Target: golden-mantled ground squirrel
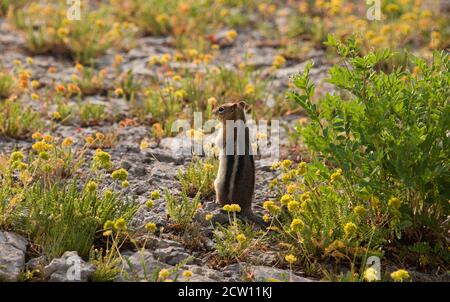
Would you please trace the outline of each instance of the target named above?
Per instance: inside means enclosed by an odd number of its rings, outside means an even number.
[[[240,215],[249,220],[262,226],[267,226],[261,217],[256,216],[252,211],[252,203],[254,198],[255,182],[255,162],[250,140],[249,128],[246,125],[246,119],[245,115],[247,104],[243,101],[233,103],[227,103],[220,106],[213,111],[220,121],[222,125],[217,144],[221,151],[220,156],[219,171],[214,183],[216,194],[216,202],[221,205],[230,204],[239,204],[241,208]]]

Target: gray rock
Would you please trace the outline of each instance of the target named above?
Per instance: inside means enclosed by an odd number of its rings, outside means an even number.
[[[23,268],[25,264],[25,254],[26,250],[27,242],[23,237],[14,233],[8,232],[0,231],[0,280],[11,281],[17,281],[19,275]]]
[[[26,267],[31,270],[37,269],[44,266],[45,264],[45,257],[43,256],[38,256],[40,257],[33,258],[29,260],[26,264]]]
[[[186,252],[184,248],[180,247],[172,246],[170,246],[166,248],[159,248],[154,251],[154,256],[160,261],[166,263],[170,265],[176,265],[184,261],[187,261],[187,263],[192,263],[193,258]]]
[[[157,261],[149,250],[142,250],[131,254],[127,256],[124,252],[124,260],[122,264],[122,272],[119,276],[116,281],[151,281],[154,279],[154,275],[160,270],[164,268],[169,269],[174,268],[167,264]]]
[[[132,165],[129,161],[125,160],[122,160],[121,165],[120,163],[121,168],[126,169],[124,170],[129,170],[132,166]]]
[[[227,279],[222,272],[208,268],[203,266],[193,265],[187,265],[182,268],[185,270],[191,271],[193,274],[191,277],[187,278],[183,276],[181,276],[178,280],[183,282],[187,281],[194,282],[225,282],[228,280]]]
[[[141,165],[138,165],[134,167],[131,172],[132,172],[133,176],[139,177],[144,176],[145,176],[147,172],[146,173],[146,169],[145,166]]]
[[[54,282],[84,282],[88,281],[89,277],[94,273],[95,269],[94,265],[87,263],[80,257],[76,251],[68,251],[63,254],[60,258],[56,258],[51,261],[50,264],[44,267],[44,277],[49,279],[49,281]]]
[[[288,270],[284,270],[276,268],[265,266],[251,266],[250,271],[253,275],[253,280],[257,282],[263,282],[268,281],[273,279],[281,281],[292,282],[312,282],[313,280],[296,275]]]
[[[281,281],[286,282],[313,282],[314,280],[302,277],[290,272],[289,270],[285,270],[267,266],[257,265],[251,265],[244,262],[232,264],[226,267],[223,272],[226,277],[232,277],[238,281],[249,281],[247,276],[252,276],[251,281],[260,282],[265,282],[273,280]]]

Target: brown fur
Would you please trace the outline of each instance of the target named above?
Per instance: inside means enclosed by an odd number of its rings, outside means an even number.
[[[249,142],[249,129],[245,126],[245,153],[238,156],[236,143],[238,130],[234,128],[234,155],[226,155],[225,152],[227,144],[227,131],[226,120],[246,122],[245,113],[247,105],[244,101],[235,103],[225,103],[213,111],[218,117],[222,124],[222,134],[223,144],[221,147],[224,153],[220,157],[220,163],[219,172],[215,182],[216,196],[216,201],[221,205],[237,203],[241,208],[241,215],[251,221],[261,225],[265,225],[264,221],[253,213],[251,208],[254,197],[255,183],[255,163]]]

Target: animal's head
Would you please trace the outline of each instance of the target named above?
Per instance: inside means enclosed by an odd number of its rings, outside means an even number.
[[[249,111],[249,107],[247,103],[244,101],[238,101],[240,102],[228,103],[222,104],[222,105],[213,110],[213,112],[218,118],[221,122],[225,122],[227,120],[244,120],[245,122],[245,113]]]

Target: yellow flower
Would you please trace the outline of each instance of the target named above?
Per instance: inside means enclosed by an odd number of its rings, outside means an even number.
[[[233,41],[237,36],[237,32],[233,30],[231,30],[226,33],[226,37],[229,41]]]
[[[104,224],[103,228],[104,230],[108,230],[114,228],[114,222],[110,220],[107,220]]]
[[[82,72],[84,68],[85,67],[81,64],[77,63],[75,67],[78,72]]]
[[[267,210],[273,215],[277,215],[281,212],[281,208],[273,203],[275,202],[268,200],[270,201],[265,201],[263,204],[263,208]]]
[[[240,243],[244,242],[246,240],[246,236],[244,234],[240,234],[236,236],[236,240]]]
[[[12,162],[17,161],[22,161],[24,158],[24,156],[22,152],[20,151],[15,151],[11,153],[10,158],[10,159]]]
[[[187,270],[186,270],[185,271],[184,270],[182,274],[185,278],[189,278],[192,277],[193,273],[191,271]]]
[[[45,143],[45,141],[39,141],[32,145],[32,149],[36,151],[37,152],[47,151],[51,149],[52,145]]]
[[[89,181],[86,186],[86,189],[90,192],[92,192],[96,190],[98,186],[97,187],[97,183],[93,181]]]
[[[289,200],[287,207],[288,207],[288,211],[292,213],[293,212],[295,212],[299,210],[300,209],[300,205],[299,202],[295,201],[296,200],[291,200],[290,202]]]
[[[69,32],[67,28],[62,27],[58,29],[57,32],[58,37],[62,39],[66,38]]]
[[[114,228],[117,230],[125,230],[127,227],[126,222],[124,218],[119,218],[119,220],[118,218],[114,224]]]
[[[169,54],[163,54],[160,59],[160,63],[163,64],[167,64],[171,59],[171,55]]]
[[[300,197],[302,201],[306,201],[310,200],[310,192],[307,191],[307,192],[302,193],[300,196]]]
[[[304,175],[306,172],[306,166],[307,168],[306,162],[303,162],[299,163],[297,167],[297,171],[298,175]]]
[[[387,4],[385,8],[386,12],[390,13],[394,13],[399,11],[400,9],[400,8],[397,4],[393,3],[388,3],[390,4]]]
[[[156,224],[154,223],[150,222],[145,225],[145,229],[149,232],[150,232],[154,233],[156,230]]]
[[[43,160],[47,160],[51,157],[50,156],[47,152],[43,151],[39,153],[38,156],[38,157]]]
[[[283,65],[284,65],[286,61],[284,57],[280,55],[276,56],[273,60],[272,65],[274,68],[279,68]]]
[[[354,211],[355,215],[356,215],[360,217],[365,216],[366,214],[366,209],[362,206],[356,206],[354,209]]]
[[[180,81],[181,81],[181,76],[177,75],[174,75],[172,78],[172,80],[177,82]]]
[[[217,104],[218,103],[216,98],[212,97],[210,97],[207,101],[208,105],[212,107],[215,107]]]
[[[241,211],[241,207],[237,204],[228,204],[223,207],[223,209],[224,211],[229,212],[239,212]]]
[[[96,168],[100,168],[109,169],[111,165],[111,155],[108,153],[100,149],[96,149],[96,151],[94,157],[94,165]]]
[[[121,184],[123,188],[127,188],[129,185],[129,183],[126,179],[124,182],[123,180]]]
[[[353,223],[351,222],[347,222],[349,223],[346,223],[344,227],[344,231],[347,236],[351,236],[356,233],[357,229],[357,226]]]
[[[213,214],[206,214],[205,217],[206,222],[207,221],[211,221],[213,217]]]
[[[290,226],[291,230],[297,232],[302,230],[304,226],[304,225],[303,221],[297,218],[294,218],[292,221]]]
[[[271,169],[274,170],[278,169],[281,165],[281,162],[276,162],[271,165]]]
[[[244,89],[244,94],[246,95],[250,95],[254,93],[255,91],[255,87],[251,84],[250,83],[246,85]]]
[[[31,99],[35,101],[37,101],[41,98],[40,97],[38,94],[34,93],[31,94]]]
[[[288,194],[290,194],[294,193],[297,188],[297,185],[295,184],[291,184],[287,186],[286,190]]]
[[[154,207],[155,204],[153,200],[152,199],[148,199],[146,202],[146,207],[150,208]]]
[[[376,209],[379,208],[380,204],[380,202],[379,198],[375,196],[371,196],[370,199],[370,201],[372,208]]]
[[[105,199],[111,199],[113,196],[113,192],[109,189],[105,190],[105,191],[103,195]]]
[[[160,191],[154,190],[156,191],[153,191],[149,194],[151,194],[151,198],[153,199],[157,199],[161,198],[161,196],[159,192]]]
[[[124,92],[122,88],[116,88],[114,92],[114,94],[118,97],[120,97],[124,95]]]
[[[90,135],[89,135],[85,137],[85,140],[88,145],[90,145],[94,142],[94,138]]]
[[[169,20],[169,16],[166,14],[161,14],[157,15],[155,19],[156,19],[157,22],[161,24],[165,23]]]
[[[296,258],[293,254],[289,254],[285,256],[285,260],[291,265],[297,261],[297,256]]]
[[[409,275],[408,271],[407,271],[403,269],[400,269],[396,271],[391,273],[390,275],[393,280],[397,282],[401,282],[407,279],[410,279],[410,275]]]
[[[341,169],[337,169],[334,173],[332,173],[330,177],[331,181],[332,182],[333,182],[340,179],[341,175],[342,175],[342,171]]]
[[[263,217],[262,216],[264,222],[268,223],[270,220],[270,216],[268,214],[264,214]]]
[[[54,118],[52,119],[59,120],[61,119],[61,114],[57,111],[55,111],[52,116]]]
[[[395,197],[391,197],[388,202],[388,206],[389,206],[397,210],[400,208],[401,202],[399,198]]]
[[[121,168],[112,172],[111,177],[115,180],[119,180],[124,181],[126,180],[128,176],[128,172],[125,169]]]
[[[69,146],[73,145],[74,142],[73,141],[70,137],[66,138],[65,138],[62,143],[62,146],[65,147],[71,147]]]
[[[114,62],[117,66],[118,65],[122,63],[124,59],[122,55],[116,55],[114,58]]]
[[[289,205],[287,204],[292,200],[293,200],[292,196],[288,194],[286,194],[282,196],[280,200],[281,204],[285,205]]]
[[[285,160],[283,160],[282,165],[285,169],[289,168],[292,164],[292,161],[287,159]]]
[[[105,237],[113,236],[111,235],[113,234],[111,230],[107,230],[109,231],[104,231],[102,235]]]
[[[183,89],[178,89],[180,90],[175,91],[174,96],[179,99],[183,99],[187,96],[187,92]]]
[[[158,275],[160,279],[165,279],[170,275],[170,271],[167,269],[161,269]]]
[[[363,276],[366,281],[371,282],[376,281],[378,280],[377,271],[372,267],[365,269]]]
[[[39,88],[40,84],[38,81],[34,80],[31,82],[31,85],[34,90],[35,89]]]
[[[195,49],[189,49],[187,52],[190,57],[194,57],[198,56],[198,51]]]
[[[158,57],[156,56],[151,56],[149,59],[148,63],[151,65],[154,65],[158,63],[159,61]]]

